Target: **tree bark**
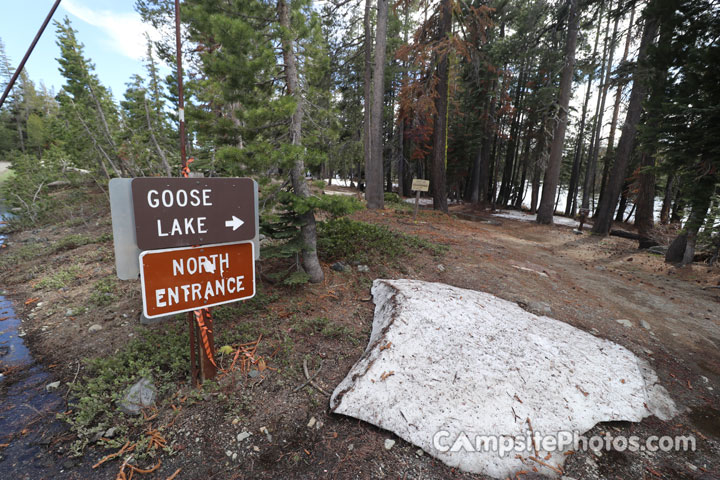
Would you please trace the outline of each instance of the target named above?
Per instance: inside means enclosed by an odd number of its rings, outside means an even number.
[[[372,162],[372,136],[371,115],[372,93],[372,57],[373,43],[371,23],[371,16],[372,0],[366,0],[364,14],[364,56],[363,111],[363,145],[365,180],[367,185],[367,174]],[[358,175],[361,180],[363,175]]]
[[[674,172],[669,172],[666,183],[664,196],[660,214],[660,223],[664,225],[668,224],[669,220],[671,206],[672,202],[673,190],[675,176]]]
[[[598,99],[598,103],[596,106],[596,115],[593,135],[594,135],[593,147],[590,153],[583,186],[583,192],[581,206],[583,210],[590,210],[590,190],[594,192],[596,171],[600,148],[600,137],[603,126],[603,120],[606,100],[609,89],[610,82],[619,21],[619,15],[614,22],[613,31],[608,47],[607,40],[607,36],[610,19],[610,15],[608,15],[608,26],[606,26],[606,42],[604,47],[603,60],[603,65],[601,71],[601,77],[604,71],[605,76],[603,81],[602,92]],[[621,7],[621,0],[617,5]],[[609,12],[610,12],[612,5],[611,1]]]
[[[446,186],[446,159],[448,100],[449,74],[449,62],[447,50],[437,54],[437,73],[438,77],[437,90],[437,95],[435,100],[436,116],[434,124],[432,157],[431,182],[434,209],[448,213]],[[439,30],[440,39],[444,39],[451,31],[452,19],[451,0],[442,0],[440,7],[441,11]]]
[[[371,154],[369,163],[366,163],[366,198],[368,209],[380,209],[384,207],[383,183],[383,115],[384,93],[384,80],[388,10],[388,0],[377,0],[378,9],[377,18],[374,64],[372,79],[372,95],[370,121],[371,139]]]
[[[290,134],[292,145],[301,145],[303,113],[303,105],[302,98],[298,89],[298,76],[296,60],[294,49],[294,39],[290,36],[292,32],[288,7],[286,0],[278,0],[278,18],[280,26],[285,30],[282,39],[282,51],[284,64],[287,95],[295,98],[297,105],[291,117]],[[317,254],[317,232],[314,212],[311,210],[304,214],[300,215],[301,224],[301,238],[303,242],[302,255],[302,265],[312,283],[323,282],[324,276]],[[303,198],[310,198],[310,191],[305,179],[305,170],[303,158],[296,158],[290,172],[291,181],[295,194]]]
[[[620,82],[616,88],[616,92],[611,123],[610,127],[607,147],[604,159],[603,172],[600,189],[600,193],[598,203],[598,209],[605,196],[607,181],[613,160],[612,154],[615,148],[615,138],[622,94],[625,86],[628,82]],[[627,60],[629,52],[630,45],[632,41],[632,32],[635,13],[635,4],[633,2],[627,30],[623,55],[620,64],[624,64]],[[598,216],[596,211],[595,216]]]
[[[637,62],[633,75],[633,86],[628,106],[626,118],[619,144],[615,154],[615,158],[606,189],[606,193],[599,204],[597,216],[594,223],[592,231],[597,234],[605,235],[609,232],[612,222],[612,218],[623,182],[634,145],[637,127],[642,111],[642,105],[647,93],[647,68],[645,64],[649,47],[654,40],[658,27],[657,17],[651,12],[645,19],[645,24],[637,58]],[[647,9],[654,7],[656,2],[652,2]]]
[[[557,190],[562,160],[562,153],[567,123],[568,109],[575,63],[575,54],[579,21],[578,0],[569,0],[568,31],[565,49],[565,63],[562,70],[560,82],[560,91],[558,104],[557,123],[551,146],[550,154],[544,182],[542,196],[537,215],[537,222],[543,224],[553,224],[555,195]]]

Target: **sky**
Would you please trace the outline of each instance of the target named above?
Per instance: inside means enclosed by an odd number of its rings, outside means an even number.
[[[83,54],[95,64],[95,72],[103,85],[111,89],[116,100],[122,99],[127,83],[133,74],[145,75],[142,59],[146,52],[145,31],[156,39],[157,33],[152,30],[152,26],[143,23],[138,13],[134,12],[134,0],[62,0],[52,20],[62,20],[66,15],[70,19],[74,28],[78,31],[77,38],[85,46]],[[4,2],[4,10],[0,17],[0,35],[13,68],[17,66],[53,4],[53,0],[29,0],[25,2]],[[59,47],[55,43],[56,36],[54,24],[50,23],[43,34],[25,67],[31,79],[38,85],[43,81],[48,89],[53,88],[56,93],[65,83],[58,70]]]

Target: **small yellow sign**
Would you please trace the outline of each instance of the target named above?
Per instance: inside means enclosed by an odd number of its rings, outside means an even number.
[[[411,188],[413,191],[418,191],[427,192],[429,189],[429,185],[430,181],[429,180],[417,179],[413,179],[412,185]]]

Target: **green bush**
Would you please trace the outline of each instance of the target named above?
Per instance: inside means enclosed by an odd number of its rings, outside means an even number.
[[[385,192],[384,195],[384,202],[387,203],[395,204],[402,203],[402,201],[399,195],[395,193],[389,192]]]
[[[395,259],[413,254],[419,250],[426,250],[433,254],[439,254],[445,251],[445,247],[431,243],[417,237],[395,232],[384,226],[355,221],[345,218],[340,218],[320,223],[318,229],[318,252],[321,258],[327,261],[332,261],[344,259],[365,262],[373,260],[380,262]]]

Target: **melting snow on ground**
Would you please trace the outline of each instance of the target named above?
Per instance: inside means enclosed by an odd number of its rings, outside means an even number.
[[[536,467],[545,475],[559,475],[565,458],[563,452],[571,449],[572,445],[557,449],[526,441],[531,430],[536,436],[562,439],[573,433],[582,434],[601,421],[639,421],[652,414],[667,420],[675,414],[674,404],[648,365],[622,346],[594,336],[555,319],[531,314],[515,304],[485,293],[414,280],[375,280],[372,291],[376,307],[370,342],[364,353],[332,395],[330,405],[334,412],[364,420],[394,433],[450,466],[499,478]],[[491,436],[503,444],[518,448],[502,455],[487,442],[483,452],[481,436]]]
[[[536,215],[523,212],[524,211],[512,210],[506,211],[499,211],[493,214],[492,215],[497,217],[521,221],[534,222],[536,221]],[[556,215],[553,218],[554,225],[555,224],[578,228],[579,222],[573,219]],[[587,226],[593,222],[586,220],[585,225]]]

